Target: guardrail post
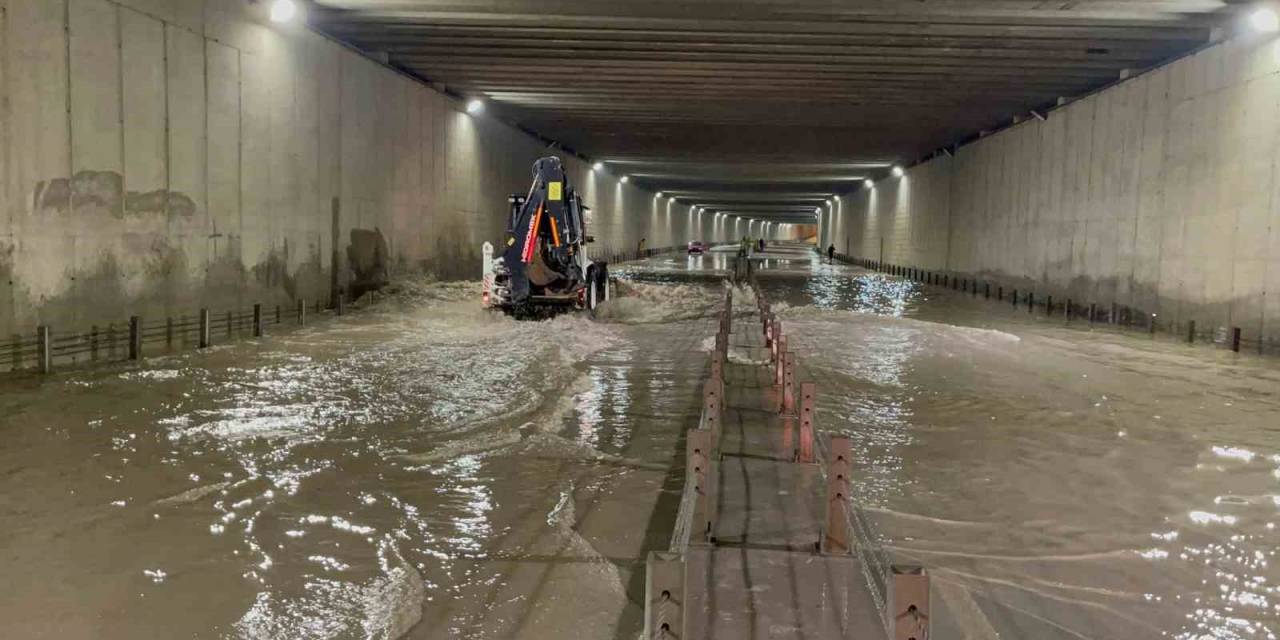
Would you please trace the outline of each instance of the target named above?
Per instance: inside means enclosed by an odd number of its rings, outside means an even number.
[[[304,299],[299,299],[297,303],[296,315],[297,325],[305,325],[306,321],[306,308]]]
[[[886,590],[886,621],[889,627],[891,640],[925,640],[930,637],[930,580],[928,574],[923,567],[916,565],[892,565],[890,569],[890,582]]]
[[[714,377],[704,384],[704,400],[703,404],[704,416],[704,422],[703,426],[713,434],[713,442],[718,443],[720,436],[721,415],[723,387],[722,378]]]
[[[800,385],[800,416],[799,447],[797,455],[797,460],[802,463],[812,463],[814,459],[814,423],[815,415],[814,410],[816,390],[816,383],[807,382]]]
[[[1231,348],[1233,352],[1239,352],[1241,347],[1242,331],[1241,327],[1232,327],[1232,335]]]
[[[826,515],[820,547],[822,552],[832,554],[847,554],[850,550],[847,512],[849,503],[848,498],[852,451],[850,439],[843,437],[832,437],[830,443],[830,458],[827,462]]]
[[[1028,306],[1028,313],[1033,313],[1034,309],[1034,292],[1028,292],[1027,302]]]
[[[199,330],[199,349],[208,348],[211,344],[211,330],[210,311],[206,308],[200,309]]]
[[[339,290],[336,295],[336,301],[335,305],[336,313],[339,316],[344,315],[345,293],[343,290]]]
[[[692,536],[698,541],[714,541],[716,507],[715,475],[712,468],[712,454],[713,448],[712,435],[710,431],[699,429],[690,429],[687,434],[687,469],[686,482],[694,482],[695,500]]]
[[[1194,320],[1190,320],[1188,324],[1187,343],[1194,343],[1196,335],[1196,324]]]
[[[40,325],[37,329],[37,351],[38,369],[40,373],[50,373],[52,369],[51,332],[49,325]]]
[[[783,354],[784,370],[782,396],[783,401],[782,412],[789,415],[794,415],[796,411],[796,383],[795,372],[796,358],[793,352],[788,351]]]
[[[646,595],[645,618],[643,636],[644,640],[669,640],[675,638],[683,640],[687,636],[684,628],[685,580],[685,564],[679,553],[656,551],[649,553],[646,564]]]
[[[279,325],[282,321],[282,311],[281,306],[277,304],[275,308],[275,324]]]
[[[778,340],[774,343],[775,379],[774,384],[780,387],[784,381],[784,372],[785,368],[784,355],[786,353],[787,341],[786,335],[780,333]]]
[[[129,324],[129,360],[137,360],[141,358],[142,344],[142,330],[140,317],[135,315],[130,317]]]
[[[255,303],[253,306],[253,324],[252,331],[254,337],[261,337],[263,333],[262,313],[261,304]]]
[[[166,348],[172,349],[174,336],[174,321],[172,317],[166,317]]]

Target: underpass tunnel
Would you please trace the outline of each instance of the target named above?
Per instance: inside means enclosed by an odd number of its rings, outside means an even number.
[[[13,638],[598,638],[675,636],[706,638],[1274,638],[1280,629],[1274,562],[1280,469],[1275,383],[1280,380],[1280,4],[1271,0],[644,0],[0,0],[0,557],[0,614]]]

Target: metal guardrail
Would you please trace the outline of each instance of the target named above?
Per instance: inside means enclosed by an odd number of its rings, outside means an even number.
[[[852,498],[850,487],[852,452],[849,438],[831,435],[817,439],[818,453],[823,462],[822,471],[827,482],[826,521],[819,545],[822,551],[830,553],[851,553],[858,558],[863,576],[889,639],[907,638],[928,639],[930,627],[930,597],[929,576],[922,566],[897,564],[885,548],[883,538],[866,512]],[[796,381],[794,354],[787,347],[787,338],[782,324],[774,313],[752,270],[748,269],[744,277],[755,296],[770,354],[775,363],[775,382],[782,386],[781,410],[785,413],[793,413],[800,419],[799,444],[796,455],[798,462],[813,461],[816,384]]]
[[[279,305],[269,308],[257,303],[248,308],[221,310],[200,309],[195,315],[185,315],[148,321],[140,316],[132,316],[122,321],[93,325],[87,330],[60,332],[48,325],[42,325],[26,335],[15,335],[8,340],[0,341],[0,367],[11,371],[32,370],[44,373],[51,372],[55,365],[122,361],[142,359],[148,345],[163,344],[166,351],[193,345],[200,349],[210,347],[218,340],[229,340],[241,337],[261,337],[267,326],[285,325],[289,321],[298,326],[305,324],[309,313],[320,314],[325,311],[341,316],[346,306],[345,295],[339,295],[330,309],[324,309],[318,300],[311,305],[299,299],[291,310]]]
[[[913,639],[926,640],[929,636],[929,576],[921,566],[895,564],[869,516],[851,499],[852,451],[849,439],[841,436],[815,438],[815,383],[798,381],[795,354],[788,349],[784,328],[759,287],[749,260],[739,260],[734,269],[734,281],[749,286],[754,294],[779,396],[776,409],[799,423],[795,462],[803,465],[821,460],[826,483],[824,525],[816,547],[822,554],[851,555],[857,559],[872,600],[888,638],[895,640]],[[646,566],[645,639],[690,638],[685,603],[699,578],[688,575],[699,561],[687,559],[691,546],[714,546],[719,449],[725,394],[724,377],[733,311],[733,288],[727,289],[711,360],[711,374],[703,388],[703,404],[698,426],[686,433],[686,479],[669,549],[650,553]]]
[[[659,255],[675,251],[677,247],[660,247],[656,248],[625,250],[606,248],[599,251],[588,251],[588,257],[593,261],[613,264],[635,260],[645,259]]]
[[[1206,331],[1193,319],[1180,326],[1174,321],[1161,323],[1159,314],[1116,303],[1101,305],[1096,302],[1083,303],[1068,297],[1060,297],[1056,303],[1053,295],[1037,295],[1034,290],[1026,288],[1020,290],[1013,286],[1006,288],[1002,282],[987,280],[970,274],[900,265],[837,253],[833,257],[841,262],[900,277],[922,284],[958,291],[998,302],[1008,302],[1014,309],[1025,305],[1028,313],[1042,311],[1045,316],[1061,316],[1065,322],[1084,320],[1092,327],[1096,325],[1110,325],[1115,327],[1154,335],[1159,332],[1185,338],[1186,343],[1205,341],[1221,344],[1235,352],[1240,352],[1243,346],[1253,346],[1261,355],[1277,351],[1276,343],[1261,336],[1248,336],[1240,326],[1219,326]]]

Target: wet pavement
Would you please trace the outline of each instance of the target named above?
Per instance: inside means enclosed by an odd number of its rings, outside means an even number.
[[[667,545],[682,482],[681,433],[695,422],[727,256],[713,251],[702,257],[664,256],[619,268],[622,291],[594,320],[579,315],[521,324],[479,310],[476,283],[409,285],[367,311],[266,338],[124,365],[0,379],[0,618],[12,638],[485,638],[636,637],[640,628],[645,552]],[[826,265],[806,251],[768,253],[759,281],[771,300],[788,304],[782,315],[805,378],[819,382],[819,427],[850,434],[856,451],[854,486],[898,557],[930,566],[959,638],[1274,638],[1280,619],[1274,558],[1280,519],[1280,362],[1089,327],[843,265]]]

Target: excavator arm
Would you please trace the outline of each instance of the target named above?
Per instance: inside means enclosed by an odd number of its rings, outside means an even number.
[[[569,185],[560,158],[547,156],[534,163],[533,182],[526,195],[512,195],[509,199],[511,209],[500,258],[493,260],[486,259],[486,301],[491,306],[498,306],[517,315],[528,315],[532,306],[584,306],[590,308],[607,295],[607,283],[603,264],[592,263],[585,254],[584,247],[588,239],[585,233],[584,210],[579,197]]]

